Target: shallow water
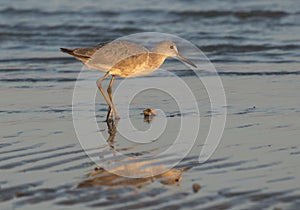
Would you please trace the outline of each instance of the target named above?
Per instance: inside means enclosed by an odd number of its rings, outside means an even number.
[[[0,158],[0,209],[78,209],[87,208],[120,209],[157,208],[174,209],[186,208],[195,209],[299,209],[300,191],[299,183],[300,177],[299,157],[300,153],[299,134],[300,101],[299,82],[300,29],[298,20],[300,16],[299,1],[214,1],[210,3],[195,1],[173,1],[141,3],[137,1],[102,3],[95,1],[54,1],[47,3],[40,1],[26,0],[1,2],[0,7],[0,91],[1,95],[0,120],[1,127]],[[227,99],[227,120],[225,130],[220,144],[211,158],[203,164],[198,164],[198,157],[208,131],[212,113],[207,94],[203,86],[199,85],[193,72],[186,70],[178,61],[168,60],[164,66],[183,79],[196,94],[201,120],[200,132],[192,150],[174,169],[182,172],[179,181],[164,183],[164,176],[123,185],[106,186],[95,180],[93,187],[77,187],[82,183],[91,183],[89,176],[96,166],[84,152],[76,136],[72,120],[72,98],[75,81],[82,67],[80,63],[58,51],[58,47],[78,47],[92,45],[133,33],[153,31],[176,34],[196,44],[208,57],[216,67],[223,82]],[[106,115],[106,107],[103,98],[97,95],[97,120],[101,134],[106,138],[113,137],[113,147],[131,157],[158,153],[172,144],[172,140],[178,129],[180,118],[192,118],[196,116],[187,109],[181,114],[171,97],[158,91],[149,91],[138,95],[131,104],[130,117],[134,125],[140,129],[146,129],[166,118],[170,126],[165,133],[152,144],[141,144],[130,142],[117,132],[114,136],[109,135],[107,125],[103,121]],[[157,116],[149,124],[140,113],[149,106],[165,111],[165,117]],[[133,82],[147,83],[152,80],[163,83],[167,77],[161,70],[149,77],[133,78]],[[201,186],[199,192],[194,193],[192,185],[196,183]],[[98,153],[105,156],[110,148],[104,147]],[[122,98],[118,105],[122,111]],[[165,166],[163,160],[158,166]],[[116,86],[122,81],[117,79]]]

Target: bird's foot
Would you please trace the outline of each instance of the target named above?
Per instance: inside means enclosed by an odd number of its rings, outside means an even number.
[[[106,122],[109,123],[113,123],[114,122],[114,118],[110,117],[111,118],[106,118]]]
[[[106,122],[111,123],[109,122],[118,121],[120,119],[119,115],[116,113],[112,111],[114,110],[110,109],[109,110],[107,114],[106,121]]]
[[[117,114],[114,118],[113,115],[110,116],[107,116],[106,121],[108,123],[112,123],[119,120],[120,118]]]

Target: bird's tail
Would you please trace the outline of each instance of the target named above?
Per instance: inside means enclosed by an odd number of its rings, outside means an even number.
[[[91,58],[88,56],[82,55],[78,53],[78,50],[80,50],[80,48],[70,49],[64,48],[60,48],[61,51],[65,53],[69,54],[73,56],[78,60],[84,63],[85,63]]]
[[[61,51],[65,53],[67,53],[74,56],[74,49],[60,48]]]

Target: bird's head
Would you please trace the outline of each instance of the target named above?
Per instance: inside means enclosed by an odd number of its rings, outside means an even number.
[[[152,52],[159,54],[164,55],[167,57],[175,57],[183,61],[196,68],[197,66],[189,60],[181,55],[179,53],[177,47],[175,43],[171,41],[161,41],[163,42],[159,42],[153,49]]]

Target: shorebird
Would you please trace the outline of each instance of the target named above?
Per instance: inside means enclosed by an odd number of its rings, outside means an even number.
[[[116,119],[120,119],[114,104],[112,94],[112,87],[116,76],[124,78],[140,76],[152,73],[162,65],[167,58],[174,57],[179,59],[196,68],[196,65],[186,58],[179,54],[176,44],[171,41],[163,41],[156,44],[153,49],[149,51],[147,48],[133,42],[127,41],[114,41],[86,48],[76,48],[74,49],[60,48],[62,52],[70,54],[80,61],[87,67],[90,69],[100,70],[106,72],[104,76],[97,80],[97,85],[105,100],[109,107],[109,109],[106,120],[108,121],[114,117]],[[111,75],[111,79],[107,89],[108,97],[100,83],[104,80]]]

